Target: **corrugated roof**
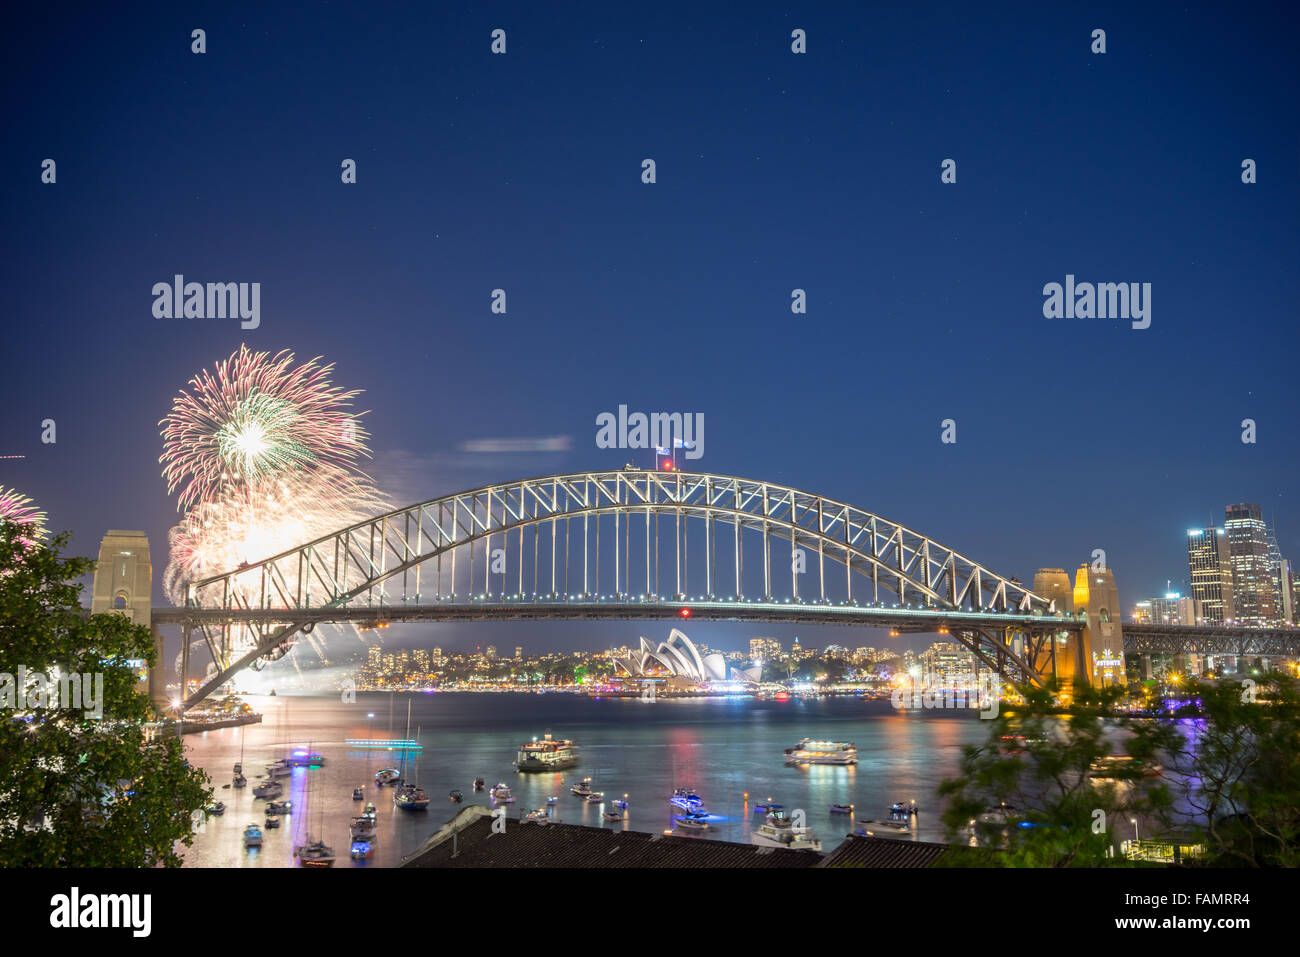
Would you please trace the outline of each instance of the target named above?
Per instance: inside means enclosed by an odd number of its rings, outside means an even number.
[[[821,862],[823,867],[912,868],[928,867],[949,850],[948,845],[942,844],[857,835],[850,835]]]

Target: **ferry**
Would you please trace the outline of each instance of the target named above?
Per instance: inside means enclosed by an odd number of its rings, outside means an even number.
[[[796,828],[791,818],[782,810],[777,810],[767,815],[764,823],[750,835],[755,845],[801,850],[821,851],[822,845],[816,834],[806,827]]]
[[[548,732],[540,742],[536,739],[521,746],[514,765],[519,772],[549,772],[560,771],[574,767],[579,763],[576,743],[570,740],[554,740]]]
[[[785,763],[792,765],[851,765],[859,763],[854,743],[823,741],[803,738],[796,747],[785,749]]]
[[[668,802],[688,813],[703,814],[707,813],[702,801],[693,788],[676,788],[673,795]]]
[[[490,796],[493,801],[499,803],[514,803],[515,800],[509,787],[503,783],[499,783],[490,790]]]

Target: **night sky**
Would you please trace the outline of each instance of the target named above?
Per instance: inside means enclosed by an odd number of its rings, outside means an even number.
[[[596,415],[628,409],[704,413],[706,454],[692,468],[784,483],[844,500],[928,534],[997,571],[1029,580],[1040,565],[1073,568],[1104,547],[1125,607],[1186,580],[1185,529],[1222,521],[1226,503],[1259,502],[1287,557],[1300,561],[1296,363],[1300,270],[1296,16],[1290,4],[904,4],[905,10],[751,3],[715,13],[702,4],[331,5],[231,11],[226,3],[157,10],[26,4],[3,30],[6,133],[0,196],[5,226],[1,457],[0,484],[30,494],[81,554],[94,555],[107,528],[145,529],[153,544],[156,601],[175,504],[159,474],[159,422],[185,381],[241,345],[335,362],[334,383],[361,390],[374,456],[366,469],[396,505],[506,479],[651,461],[650,455],[595,447]],[[634,641],[644,626],[564,623],[394,627],[385,642],[600,647]],[[244,332],[236,319],[155,319],[151,286],[178,273],[193,281],[261,282],[261,327]],[[1044,318],[1043,286],[1076,281],[1152,283],[1150,329],[1121,320]],[[691,635],[725,649],[751,634],[802,635],[805,643],[884,644],[879,633],[699,623]],[[465,452],[467,441],[570,436],[568,452]],[[792,289],[807,290],[808,315],[791,314]],[[507,315],[491,314],[492,289],[507,290]],[[507,54],[490,53],[492,29],[507,30]],[[344,158],[358,161],[357,184],[339,182]],[[957,420],[957,444],[940,443],[944,418]],[[191,54],[192,29],[206,29],[207,53]],[[41,443],[41,420],[57,421],[57,443]],[[793,29],[807,31],[807,54],[791,53]],[[656,160],[657,183],[641,183],[642,159]],[[57,183],[41,183],[43,159],[57,161]],[[957,183],[940,182],[944,159],[957,161]],[[1257,422],[1257,444],[1241,442],[1244,418]],[[1242,183],[1243,159],[1256,161],[1258,183]],[[1091,53],[1093,29],[1106,30],[1106,53]]]

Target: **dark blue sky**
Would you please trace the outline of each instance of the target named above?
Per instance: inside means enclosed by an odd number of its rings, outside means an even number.
[[[845,500],[920,530],[1007,575],[1076,564],[1105,547],[1126,607],[1186,578],[1185,528],[1221,519],[1227,502],[1260,502],[1288,557],[1298,557],[1296,309],[1300,287],[1296,17],[1289,5],[907,4],[905,9],[750,4],[716,13],[703,5],[420,5],[300,4],[289,9],[28,7],[4,29],[6,145],[0,195],[5,225],[6,347],[0,355],[3,423],[0,483],[31,495],[87,555],[108,527],[147,530],[159,580],[175,505],[158,473],[158,422],[187,378],[240,346],[334,360],[336,384],[364,389],[377,481],[400,504],[492,481],[624,463],[629,453],[595,448],[595,415],[618,408],[704,413],[707,471],[774,480]],[[150,288],[178,272],[196,281],[260,281],[261,328],[243,333],[235,320],[154,319]],[[1044,319],[1042,287],[1073,273],[1079,281],[1152,283],[1151,328],[1116,320]],[[639,629],[564,623],[518,629],[524,646],[600,644],[634,638]],[[472,439],[572,435],[571,452],[459,454]],[[701,639],[723,645],[756,629],[698,625]],[[488,641],[484,628],[441,629],[438,641]],[[791,315],[790,291],[807,289],[808,316]],[[339,183],[343,158],[358,160],[358,184]],[[508,54],[490,55],[490,32],[507,30]],[[488,311],[495,287],[507,289],[508,315]],[[957,419],[958,443],[940,444],[943,418]],[[1241,419],[1257,420],[1258,444],[1241,443]],[[808,54],[790,53],[793,28],[807,30]],[[193,28],[207,30],[207,54],[189,52]],[[57,185],[39,182],[44,158],[57,160]],[[957,160],[957,184],[940,183],[940,162]],[[1258,184],[1241,183],[1242,159],[1258,162]],[[39,441],[44,418],[57,420],[57,445]],[[643,158],[657,161],[657,184],[640,183]],[[1090,53],[1092,29],[1106,29],[1107,53]],[[804,639],[866,644],[844,631]]]

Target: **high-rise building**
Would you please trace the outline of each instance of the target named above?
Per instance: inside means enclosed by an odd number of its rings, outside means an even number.
[[[967,689],[973,687],[975,680],[974,656],[969,650],[955,642],[934,642],[921,655],[923,684],[933,688],[956,689]]]
[[[1184,597],[1178,592],[1167,592],[1163,598],[1152,598],[1138,603],[1135,619],[1154,624],[1181,625],[1195,625],[1202,619],[1203,615],[1196,599],[1191,597]]]
[[[497,658],[498,654],[496,646],[492,645],[488,645],[485,651],[485,657],[489,660],[494,660]]]
[[[1220,625],[1236,620],[1233,568],[1230,559],[1227,537],[1223,528],[1188,529],[1188,554],[1190,578],[1193,596],[1200,604],[1204,624]]]
[[[515,660],[519,660],[522,659],[522,646],[515,646],[514,657]]]
[[[1246,626],[1263,627],[1275,624],[1278,619],[1277,601],[1269,552],[1268,532],[1259,506],[1251,503],[1240,503],[1226,507],[1225,529],[1233,577],[1236,620]]]
[[[765,662],[775,661],[782,655],[781,641],[773,638],[756,637],[750,639],[750,659],[754,661],[761,660]]]

